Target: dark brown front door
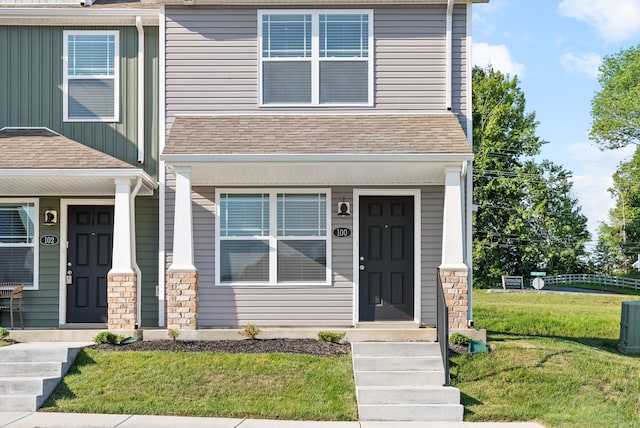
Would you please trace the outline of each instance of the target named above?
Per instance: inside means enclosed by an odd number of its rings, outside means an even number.
[[[68,213],[69,219],[68,223],[67,284],[67,323],[102,323],[107,322],[107,276],[111,267],[112,255],[113,215],[114,211],[112,206],[70,206]]]
[[[360,321],[401,320],[414,320],[414,197],[361,197],[359,209],[360,214],[360,241],[359,314]]]

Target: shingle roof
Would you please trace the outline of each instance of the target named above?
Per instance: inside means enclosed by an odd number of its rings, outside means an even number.
[[[429,115],[425,114],[377,114],[373,115],[248,115],[226,116],[180,116],[176,118],[171,128],[163,154],[468,154],[472,152],[458,118],[452,114]]]
[[[130,164],[65,137],[45,128],[5,128],[0,131],[0,169],[113,169],[136,168]]]

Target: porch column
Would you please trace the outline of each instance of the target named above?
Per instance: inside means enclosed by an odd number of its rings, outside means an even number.
[[[133,330],[138,326],[137,311],[137,277],[132,267],[132,244],[133,240],[132,231],[131,183],[129,179],[115,179],[115,195],[114,218],[112,267],[108,275],[108,290],[107,294],[108,300],[108,329],[113,330]]]
[[[446,303],[449,308],[449,328],[454,329],[464,329],[468,327],[468,268],[464,262],[463,221],[463,204],[461,184],[461,168],[446,168],[445,189],[443,225],[442,256],[442,263],[440,267],[440,275],[444,291]]]
[[[175,208],[173,238],[173,261],[167,272],[166,290],[167,296],[167,328],[175,328],[185,330],[193,330],[197,328],[198,282],[197,270],[194,263],[193,234],[190,167],[175,167],[176,184],[175,189]]]

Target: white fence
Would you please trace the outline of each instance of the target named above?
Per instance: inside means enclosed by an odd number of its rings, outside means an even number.
[[[612,276],[593,274],[567,274],[563,275],[551,276],[543,277],[545,286],[562,284],[567,285],[578,283],[584,283],[594,285],[603,285],[635,290],[640,290],[640,280],[631,278]],[[530,283],[531,286],[532,279]]]

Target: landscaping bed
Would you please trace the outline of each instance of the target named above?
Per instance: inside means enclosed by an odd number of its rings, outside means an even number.
[[[334,343],[321,341],[313,339],[248,339],[242,340],[196,341],[169,340],[149,341],[139,341],[124,345],[103,344],[91,346],[100,350],[125,351],[168,351],[191,352],[217,352],[251,354],[276,352],[311,355],[318,357],[333,357],[349,355],[352,347],[347,343]]]

